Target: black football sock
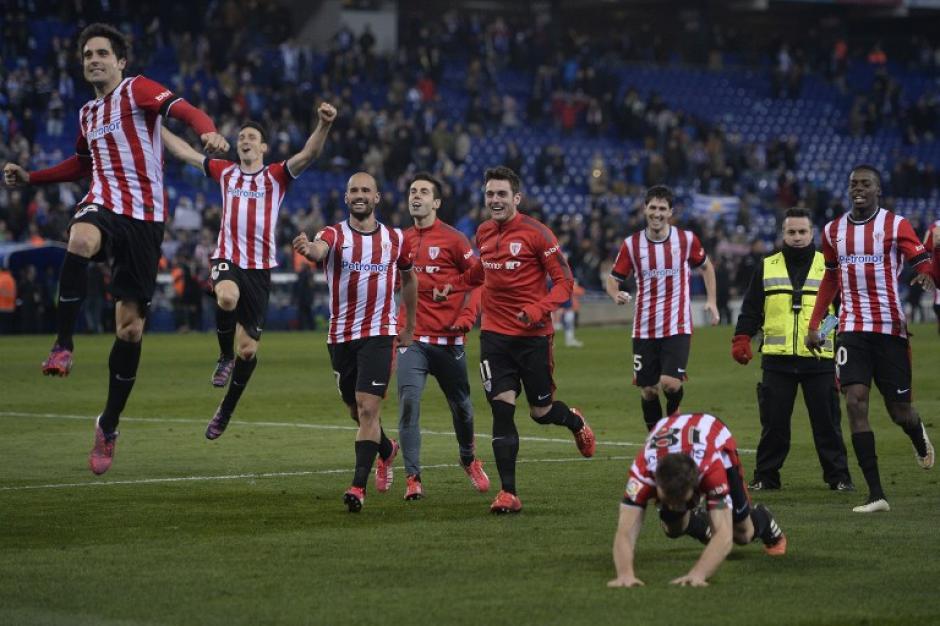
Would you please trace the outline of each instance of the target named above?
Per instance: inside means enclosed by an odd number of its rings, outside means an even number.
[[[515,406],[503,401],[495,400],[490,402],[493,414],[493,432],[492,445],[495,459],[503,490],[513,494],[516,494],[515,469],[519,446],[518,432],[514,422]]]
[[[676,392],[663,391],[666,399],[666,415],[670,416],[677,412],[680,406],[684,393],[684,388],[680,387]]]
[[[383,460],[387,460],[391,454],[393,449],[392,443],[382,428],[380,426],[380,441],[378,444],[378,454]]]
[[[540,424],[551,424],[562,425],[566,427],[572,432],[578,432],[583,428],[584,422],[582,418],[571,411],[569,407],[562,401],[554,401],[549,411],[542,416],[533,419]]]
[[[141,354],[141,342],[129,342],[116,337],[109,358],[109,385],[106,406],[99,420],[99,424],[105,433],[111,433],[117,428],[119,417],[125,406],[128,398],[134,385]]]
[[[772,545],[776,543],[782,535],[782,532],[768,509],[762,505],[758,504],[751,508],[750,516],[754,529],[754,539],[759,539],[768,545]]]
[[[698,508],[690,512],[690,518],[685,533],[701,542],[701,543],[706,544],[711,540],[711,532],[708,514],[702,509]]]
[[[874,432],[868,431],[864,432],[852,433],[852,442],[859,466],[862,471],[869,489],[870,501],[881,499],[885,497],[880,480],[880,475],[878,467]]]
[[[356,462],[353,480],[352,482],[353,486],[365,489],[375,458],[378,453],[379,444],[369,440],[355,441],[355,450]]]
[[[257,364],[257,358],[255,357],[247,361],[237,356],[234,366],[230,383],[220,406],[220,412],[225,416],[230,417],[234,411],[237,404]]]
[[[662,412],[662,407],[658,396],[648,400],[641,397],[641,403],[642,411],[645,423],[648,430],[652,430],[656,423],[663,417]]]
[[[60,346],[69,350],[74,350],[73,337],[79,311],[87,293],[87,269],[90,259],[67,251],[61,270],[59,281],[59,293],[56,319],[57,323],[57,336],[56,343]]]
[[[927,456],[927,442],[924,436],[922,422],[918,419],[916,427],[903,427],[903,430],[910,439],[917,452],[918,456],[923,457]]]
[[[220,349],[220,355],[224,358],[230,360],[234,358],[234,337],[236,321],[236,316],[235,311],[227,311],[217,305],[216,311],[217,338]]]

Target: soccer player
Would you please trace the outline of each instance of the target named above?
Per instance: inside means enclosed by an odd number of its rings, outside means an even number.
[[[364,501],[368,476],[378,454],[375,472],[376,490],[387,493],[392,483],[392,463],[399,449],[399,444],[385,435],[380,422],[380,409],[391,375],[395,338],[397,333],[399,348],[412,346],[417,304],[417,281],[412,270],[410,246],[398,228],[389,228],[377,221],[374,210],[381,197],[375,180],[369,173],[357,172],[348,180],[345,198],[349,211],[348,220],[323,228],[311,242],[303,232],[293,240],[294,251],[315,262],[325,261],[324,270],[328,282],[331,311],[328,335],[328,347],[338,389],[353,418],[359,425],[355,445],[355,469],[352,484],[343,496],[349,512],[360,512]],[[397,308],[394,296],[396,267],[401,279],[402,300],[407,312],[404,326],[398,334]]]
[[[925,247],[927,251],[931,253],[933,261],[933,272],[935,282],[940,281],[940,218],[933,223],[933,224],[924,237]],[[933,308],[938,325],[937,329],[940,334],[940,288],[934,290],[934,299]]]
[[[555,399],[555,386],[553,378],[553,326],[550,313],[571,297],[573,277],[553,232],[542,223],[517,211],[522,199],[520,178],[512,169],[501,166],[485,171],[484,200],[491,217],[479,226],[475,237],[481,258],[455,281],[437,289],[436,298],[445,298],[454,289],[482,284],[481,375],[485,392],[493,413],[492,445],[502,487],[490,507],[495,514],[518,513],[523,506],[517,494],[515,472],[519,446],[518,432],[514,420],[517,398],[524,385],[532,419],[541,424],[563,425],[572,432],[579,451],[585,457],[594,456],[595,435],[580,412]],[[545,284],[548,277],[553,283],[550,291]]]
[[[468,380],[464,347],[465,335],[474,325],[479,310],[479,289],[467,290],[462,298],[450,298],[439,303],[433,299],[433,288],[438,280],[452,280],[472,266],[474,259],[472,247],[464,235],[438,218],[437,212],[441,205],[441,183],[428,173],[420,172],[413,177],[409,187],[408,208],[415,225],[403,233],[411,251],[411,258],[418,281],[418,299],[414,343],[406,348],[399,348],[397,359],[397,373],[399,404],[399,432],[401,448],[407,473],[405,500],[418,500],[425,495],[421,478],[420,453],[421,437],[419,424],[421,397],[429,374],[435,377],[448,402],[457,439],[460,462],[473,487],[482,493],[488,491],[490,481],[474,451],[474,415]],[[405,323],[403,309],[400,322]]]
[[[634,383],[640,387],[642,412],[648,431],[664,415],[659,395],[661,390],[666,399],[666,415],[672,415],[680,409],[690,348],[692,329],[689,267],[698,268],[704,280],[707,299],[705,309],[715,326],[719,321],[716,300],[716,281],[714,268],[694,233],[671,226],[670,220],[673,214],[673,191],[666,186],[658,185],[647,189],[644,205],[646,228],[629,236],[623,241],[611,272],[606,281],[606,291],[616,304],[625,305],[632,297],[621,288],[621,283],[633,273],[636,277],[637,288],[633,324]]]
[[[110,259],[113,277],[112,292],[116,300],[116,338],[109,357],[109,385],[106,406],[96,422],[95,443],[88,460],[94,474],[103,474],[112,465],[119,418],[136,380],[144,323],[155,287],[166,216],[166,195],[164,190],[161,129],[163,116],[184,120],[199,136],[207,153],[226,152],[229,146],[206,115],[166,88],[144,76],[122,77],[129,58],[129,45],[124,35],[112,26],[95,22],[81,32],[78,43],[85,78],[92,86],[96,96],[80,109],[76,154],[54,167],[29,173],[13,163],[4,166],[4,180],[10,186],[75,181],[91,175],[91,185],[70,222],[67,252],[60,275],[57,315],[57,340],[41,369],[45,375],[67,376],[72,366],[74,326],[87,288],[86,271],[89,261]]]
[[[880,207],[881,180],[879,171],[870,165],[858,165],[850,172],[848,192],[852,203],[851,211],[827,224],[823,230],[822,247],[826,269],[804,342],[811,351],[818,352],[824,343],[817,329],[836,293],[841,296],[836,370],[841,389],[845,396],[855,454],[869,489],[868,499],[852,511],[866,513],[891,510],[880,481],[874,434],[868,418],[870,387],[873,378],[880,391],[891,419],[904,430],[913,444],[915,460],[922,469],[930,469],[934,464],[934,450],[922,421],[911,400],[912,375],[909,338],[897,280],[905,258],[917,273],[911,283],[927,288],[934,288],[929,254],[906,219]]]
[[[231,382],[224,397],[207,427],[205,435],[210,441],[220,437],[226,429],[235,408],[257,364],[256,355],[268,308],[271,269],[277,266],[275,233],[279,210],[289,186],[321,153],[337,111],[329,103],[322,103],[317,110],[318,124],[300,151],[285,161],[265,166],[264,157],[268,150],[266,132],[260,124],[250,121],[242,125],[237,139],[238,163],[227,160],[205,158],[180,138],[164,128],[163,133],[165,145],[173,156],[204,171],[205,175],[218,181],[223,200],[221,226],[215,251],[211,254],[213,290],[216,297],[217,334],[222,355],[212,380],[214,386],[225,386],[231,374]],[[237,342],[237,358],[233,353]]]
[[[647,503],[653,498],[659,502],[659,516],[666,535],[673,539],[687,534],[706,544],[702,554],[687,574],[670,581],[673,585],[703,587],[729,554],[733,544],[744,545],[760,538],[768,555],[779,556],[786,554],[787,540],[768,509],[759,504],[752,507],[743,479],[744,473],[733,436],[725,424],[716,417],[706,413],[675,414],[662,419],[655,426],[631,466],[620,510],[618,526],[613,543],[613,557],[618,577],[608,582],[608,587],[636,587],[644,584],[634,573],[634,554]]]
[[[813,227],[809,212],[802,208],[787,209],[782,228],[783,247],[756,266],[743,300],[732,344],[732,357],[744,366],[752,359],[751,338],[761,332],[762,380],[756,389],[762,430],[758,446],[754,476],[748,487],[752,490],[781,488],[780,472],[790,449],[792,413],[798,387],[802,388],[804,401],[810,418],[813,438],[825,482],[835,491],[853,491],[854,487],[849,474],[846,450],[841,431],[841,415],[838,391],[835,381],[833,342],[827,341],[817,358],[804,346],[803,338],[825,269],[824,256],[813,246]]]

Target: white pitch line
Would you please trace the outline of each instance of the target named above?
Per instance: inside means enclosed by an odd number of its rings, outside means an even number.
[[[348,473],[350,468],[341,469],[312,470],[304,471],[282,472],[247,473],[226,475],[151,478],[132,480],[105,481],[17,486],[0,486],[0,492],[7,491],[43,490],[83,487],[95,487],[192,482],[291,477]],[[571,458],[539,459],[518,459],[516,463],[553,463],[586,462],[590,460],[581,457]],[[421,470],[447,468],[459,468],[458,464],[423,465]],[[614,460],[621,461],[632,457],[606,457],[601,460]]]
[[[247,427],[254,426],[310,429],[319,430],[337,430],[354,431],[358,428],[354,426],[303,423],[298,422],[242,421],[234,420],[229,423]],[[28,417],[52,419],[93,420],[91,416],[49,413],[39,413],[8,411],[0,411],[0,417]],[[153,423],[177,423],[204,424],[205,420],[177,417],[156,418],[142,417],[121,417],[122,421]],[[520,441],[551,443],[571,443],[571,438],[555,438],[532,436],[519,436]],[[597,440],[596,446],[631,447],[642,447],[643,442]],[[453,436],[453,432],[447,431],[436,431],[421,429],[422,434],[438,436]],[[739,453],[753,454],[757,451],[752,449],[738,448]],[[483,432],[476,432],[478,436],[490,438],[490,434]],[[388,431],[397,432],[398,428],[389,428]]]

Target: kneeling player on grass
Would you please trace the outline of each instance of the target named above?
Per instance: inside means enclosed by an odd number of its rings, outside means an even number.
[[[768,555],[779,556],[786,553],[787,540],[768,509],[760,504],[751,507],[735,442],[728,428],[716,417],[703,413],[676,415],[662,419],[655,426],[631,467],[612,550],[618,577],[608,582],[609,587],[633,587],[645,584],[634,574],[634,554],[647,502],[655,498],[660,503],[659,516],[666,535],[671,538],[690,535],[706,545],[700,557],[687,574],[670,582],[682,586],[704,586],[730,552],[733,544],[743,545],[760,538]],[[705,509],[698,505],[704,497]]]
[[[263,329],[269,300],[271,268],[277,266],[275,228],[280,207],[290,182],[308,167],[321,153],[337,110],[329,103],[322,103],[317,110],[318,124],[300,152],[286,160],[266,166],[263,161],[268,149],[264,129],[256,122],[247,122],[240,128],[237,144],[239,162],[204,158],[183,140],[164,129],[163,136],[166,147],[177,158],[203,170],[206,175],[219,181],[223,198],[223,212],[216,250],[212,254],[212,277],[217,304],[218,337],[222,353],[212,383],[222,387],[231,379],[227,392],[206,429],[205,437],[213,441],[222,435],[257,363],[255,356]],[[237,357],[233,354],[237,338]]]

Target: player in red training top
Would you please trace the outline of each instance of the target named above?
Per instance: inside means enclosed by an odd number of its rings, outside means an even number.
[[[618,576],[607,584],[611,587],[631,587],[644,585],[634,572],[634,553],[647,503],[652,499],[659,501],[659,516],[666,535],[672,539],[688,534],[706,545],[700,557],[687,574],[670,582],[682,586],[704,586],[729,554],[733,544],[745,545],[759,538],[770,556],[785,555],[788,541],[768,509],[759,503],[752,507],[743,479],[744,474],[733,435],[721,420],[706,413],[667,416],[656,424],[631,466],[621,506],[612,554]],[[699,506],[704,498],[704,507]]]
[[[229,144],[218,134],[212,121],[203,113],[161,85],[142,76],[122,77],[129,58],[129,45],[123,33],[108,25],[95,23],[82,30],[78,43],[85,78],[95,90],[95,98],[81,107],[76,154],[54,167],[29,173],[15,163],[4,166],[4,180],[9,186],[75,181],[91,175],[91,185],[70,222],[67,253],[60,273],[56,342],[42,369],[45,375],[67,376],[71,367],[75,323],[86,292],[88,262],[110,259],[113,278],[111,290],[116,300],[116,338],[109,359],[109,387],[106,405],[96,423],[95,444],[88,461],[94,474],[105,473],[112,462],[119,418],[134,384],[140,358],[144,323],[155,287],[167,209],[163,184],[162,117],[181,118],[199,135],[207,153],[226,152]]]
[[[353,418],[359,425],[355,445],[356,464],[352,485],[344,494],[344,501],[350,513],[360,511],[364,502],[367,480],[377,454],[375,482],[378,492],[388,492],[392,482],[392,463],[399,449],[398,443],[386,437],[380,422],[380,409],[392,372],[394,342],[397,334],[399,347],[405,348],[412,345],[417,304],[417,281],[412,270],[411,249],[400,229],[387,227],[376,220],[375,208],[381,198],[375,180],[369,173],[359,172],[348,179],[345,197],[350,214],[348,220],[322,229],[311,243],[303,232],[293,240],[294,250],[315,263],[325,260],[324,271],[328,282],[331,312],[328,336],[328,348],[338,389]],[[407,312],[404,325],[399,334],[395,296],[396,270],[401,279],[402,300]]]
[[[216,302],[217,335],[221,352],[212,381],[215,386],[224,387],[231,375],[231,384],[206,429],[205,436],[212,441],[223,434],[257,363],[256,355],[268,308],[271,268],[277,267],[275,231],[280,208],[291,181],[300,175],[321,153],[337,111],[327,102],[318,107],[318,125],[299,152],[285,161],[264,165],[264,157],[268,150],[265,129],[256,122],[247,122],[240,128],[237,141],[238,163],[222,159],[206,159],[180,138],[164,128],[163,134],[166,147],[174,157],[203,170],[205,174],[219,182],[223,201],[221,225],[216,248],[211,256],[212,264],[211,275]]]
[[[690,350],[692,329],[690,286],[691,268],[698,268],[704,278],[707,300],[705,309],[710,316],[712,325],[718,324],[715,270],[696,235],[688,231],[671,226],[670,222],[673,212],[673,191],[666,186],[658,185],[647,189],[644,205],[646,228],[627,237],[622,244],[606,285],[607,294],[619,305],[625,305],[632,297],[621,288],[621,283],[632,274],[636,276],[637,289],[633,325],[634,382],[641,389],[641,409],[648,430],[664,415],[659,395],[661,389],[666,399],[666,414],[671,415],[679,410]]]
[[[933,272],[935,284],[940,282],[940,219],[937,219],[928,230],[924,238],[924,244],[927,251],[931,253],[933,261]],[[940,288],[934,289],[934,297],[933,308],[938,326],[938,333],[940,333]]]
[[[465,334],[475,323],[479,307],[479,288],[466,291],[463,298],[453,297],[438,303],[433,297],[433,288],[437,281],[452,280],[471,267],[474,261],[473,250],[465,236],[439,219],[436,214],[441,204],[441,183],[427,172],[418,172],[409,185],[408,208],[415,225],[404,232],[411,251],[411,258],[418,281],[418,298],[414,344],[400,348],[397,357],[397,373],[399,404],[399,435],[407,477],[405,500],[418,500],[425,494],[421,478],[420,454],[421,436],[419,423],[421,398],[429,374],[435,377],[448,403],[457,440],[460,462],[473,487],[483,493],[489,489],[489,479],[474,451],[474,414],[468,379],[464,346]],[[401,323],[406,311],[400,311]]]
[[[904,258],[910,263],[917,274],[912,282],[927,288],[934,288],[929,254],[906,219],[880,207],[881,179],[877,169],[869,165],[859,165],[852,170],[849,180],[849,194],[853,205],[850,212],[828,223],[823,230],[822,250],[827,270],[822,281],[804,342],[810,350],[817,351],[824,339],[816,330],[837,292],[841,297],[838,346],[835,357],[837,378],[845,396],[854,450],[869,489],[868,501],[852,510],[862,513],[890,511],[880,480],[874,435],[868,417],[870,386],[873,378],[880,391],[891,419],[903,429],[912,442],[917,465],[928,470],[934,465],[934,450],[922,421],[912,403],[912,373],[909,341],[898,281]]]
[[[483,284],[480,376],[493,413],[492,445],[502,487],[490,509],[496,514],[520,512],[522,504],[516,493],[515,470],[520,440],[514,418],[517,397],[524,385],[532,419],[541,424],[565,425],[573,434],[582,456],[592,457],[595,447],[595,435],[579,411],[554,398],[552,312],[571,297],[573,278],[567,262],[552,231],[542,223],[517,211],[522,198],[520,178],[510,169],[502,166],[485,170],[484,202],[492,217],[479,226],[475,237],[481,258],[459,279],[437,291],[436,297],[445,299],[452,289]],[[553,283],[550,291],[545,284],[548,277]]]

